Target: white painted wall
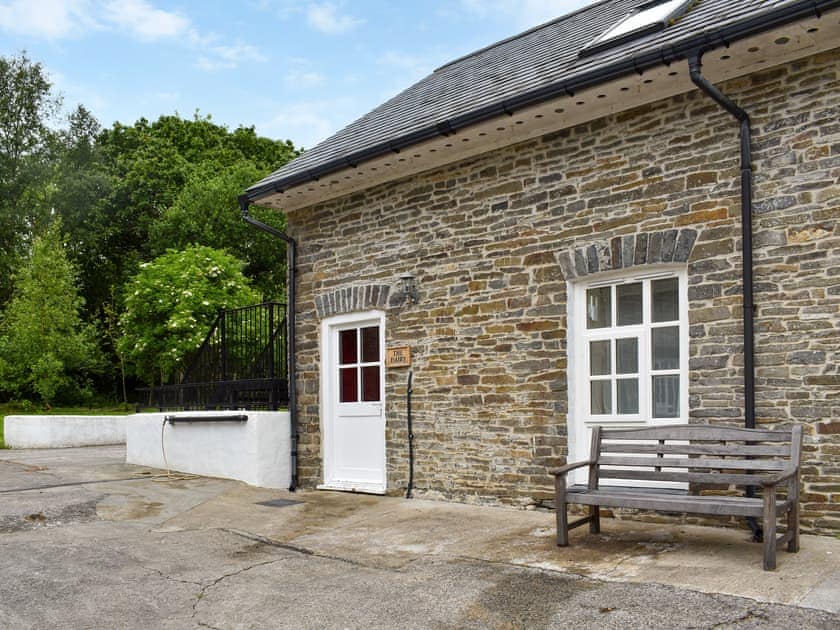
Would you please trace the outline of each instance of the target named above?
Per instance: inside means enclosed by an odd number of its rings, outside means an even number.
[[[291,485],[291,435],[290,416],[288,412],[238,411],[225,412],[212,411],[207,412],[144,413],[131,416],[127,426],[127,463],[187,473],[240,480],[255,486],[286,489]],[[169,423],[164,421],[165,416],[242,415],[249,416],[246,422]],[[162,431],[166,462],[161,445]]]
[[[59,448],[126,443],[126,425],[128,416],[105,416],[11,415],[4,418],[4,440],[8,448]]]

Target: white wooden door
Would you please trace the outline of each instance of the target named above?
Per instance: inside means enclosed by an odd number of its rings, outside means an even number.
[[[324,480],[323,488],[376,493],[384,493],[386,488],[384,395],[384,317],[376,312],[361,315],[341,316],[326,323],[322,331],[324,352],[323,378]]]

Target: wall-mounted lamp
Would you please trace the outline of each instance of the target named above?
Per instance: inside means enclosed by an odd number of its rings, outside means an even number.
[[[405,273],[400,276],[397,288],[398,295],[402,298],[403,303],[408,302],[415,304],[419,301],[419,295],[414,275],[410,273]]]

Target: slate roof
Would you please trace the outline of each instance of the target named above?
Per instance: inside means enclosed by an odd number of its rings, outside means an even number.
[[[246,190],[247,199],[254,201],[273,192],[299,184],[386,153],[492,117],[641,70],[685,58],[688,52],[703,46],[717,46],[840,6],[840,0],[698,0],[679,20],[663,30],[589,56],[579,57],[579,51],[632,10],[647,3],[640,0],[604,0],[448,63]]]

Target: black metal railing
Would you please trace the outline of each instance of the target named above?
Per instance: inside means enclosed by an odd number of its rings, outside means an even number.
[[[202,344],[186,362],[187,367],[179,382],[137,390],[146,394],[148,405],[162,409],[277,409],[288,404],[287,342],[287,329],[284,303],[268,302],[258,305],[221,311]]]

